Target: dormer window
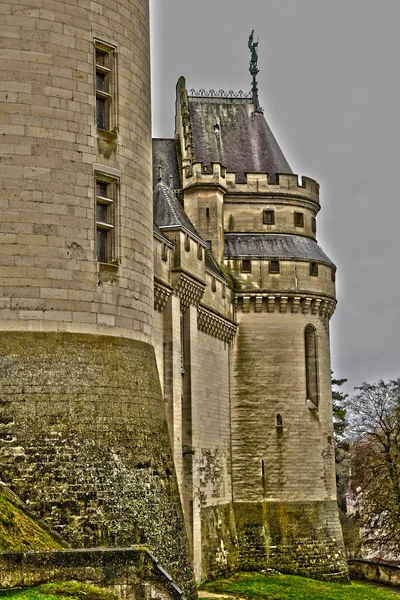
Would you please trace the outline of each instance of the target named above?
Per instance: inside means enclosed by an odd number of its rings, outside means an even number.
[[[294,215],[294,223],[296,227],[304,227],[304,213],[299,212],[295,212]]]
[[[275,211],[273,210],[264,210],[263,215],[263,223],[266,224],[270,225],[275,224]]]

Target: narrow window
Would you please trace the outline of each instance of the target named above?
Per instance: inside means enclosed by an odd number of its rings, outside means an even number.
[[[212,244],[211,240],[206,240],[206,246],[207,250],[212,250]]]
[[[277,414],[276,417],[276,427],[278,428],[282,428],[283,426],[283,422],[281,414]]]
[[[306,393],[307,399],[312,401],[316,407],[318,404],[318,374],[317,351],[317,341],[315,328],[310,324],[305,329],[304,335],[305,341],[305,358],[306,380]]]
[[[318,276],[318,263],[314,262],[313,262],[311,263],[310,264],[310,275],[313,276]]]
[[[199,244],[198,243],[198,247],[197,256],[199,260],[202,260],[203,258],[203,249],[201,245]]]
[[[103,263],[109,263],[116,259],[115,238],[115,218],[117,187],[117,180],[102,178],[102,175],[96,175],[95,182],[96,206],[96,249],[97,261]]]
[[[222,287],[222,298],[226,298],[226,284],[223,284]]]
[[[241,272],[246,273],[251,273],[251,260],[247,259],[243,259],[241,262]]]
[[[276,259],[271,259],[269,262],[269,272],[273,274],[281,273],[280,272],[280,261]]]
[[[336,270],[335,268],[331,268],[331,278],[332,282],[335,282],[336,280]]]
[[[112,90],[113,65],[114,61],[114,49],[103,44],[96,42],[95,49],[96,92],[96,124],[98,129],[107,130],[111,130],[111,108],[113,99]]]
[[[263,223],[271,225],[271,224],[275,224],[275,211],[271,210],[264,210],[263,215]]]
[[[186,251],[190,251],[190,238],[189,234],[186,234],[185,239],[185,249]]]
[[[295,212],[294,215],[294,220],[295,226],[300,227],[304,227],[304,214],[300,212]]]
[[[212,279],[212,291],[215,292],[216,290],[216,279],[214,276]]]
[[[316,218],[314,217],[312,217],[312,232],[315,233],[316,233]]]
[[[266,491],[266,482],[265,465],[265,461],[263,460],[261,460],[261,481],[264,495]]]
[[[206,217],[209,218],[210,216],[210,211],[209,207],[206,207]]]
[[[167,244],[163,244],[162,251],[162,260],[166,262],[167,262],[168,258],[168,248]]]

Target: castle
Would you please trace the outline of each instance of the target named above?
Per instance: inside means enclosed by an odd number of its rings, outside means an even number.
[[[335,308],[335,267],[316,242],[316,217],[319,210],[319,186],[314,180],[293,174],[262,113],[254,83],[251,94],[188,92],[183,77],[177,84],[175,136],[151,141],[148,0],[56,0],[20,0],[17,6],[3,5],[4,45],[1,79],[0,172],[3,215],[1,224],[0,411],[2,480],[39,516],[75,548],[145,545],[154,551],[188,596],[194,596],[193,564],[196,580],[222,576],[235,570],[272,568],[321,578],[344,579],[347,572],[336,502],[330,375],[329,320]],[[252,65],[253,83],[257,69],[253,45]]]

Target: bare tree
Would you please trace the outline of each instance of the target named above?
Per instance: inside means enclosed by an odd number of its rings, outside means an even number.
[[[347,413],[353,438],[351,466],[351,480],[352,490],[358,504],[360,516],[363,524],[364,544],[367,552],[400,557],[400,378],[385,383],[382,379],[374,384],[364,383],[356,389],[358,393],[346,400]]]

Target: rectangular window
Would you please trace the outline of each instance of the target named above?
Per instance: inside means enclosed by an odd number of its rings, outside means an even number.
[[[300,212],[295,212],[294,215],[294,220],[295,226],[300,227],[304,227],[304,214]]]
[[[168,248],[167,244],[163,244],[162,251],[162,261],[167,262],[168,260]]]
[[[215,292],[216,290],[216,279],[214,276],[212,279],[212,291]]]
[[[189,252],[190,250],[190,238],[189,234],[186,234],[185,239],[185,250]]]
[[[210,211],[209,207],[206,207],[206,216],[208,219],[210,215]]]
[[[113,93],[112,94],[113,85],[114,57],[115,49],[97,41],[95,45],[96,102],[96,124],[98,129],[107,130],[111,130],[112,126],[112,115]]]
[[[336,280],[336,270],[335,268],[331,268],[331,278],[332,282],[335,282]]]
[[[96,217],[96,251],[97,261],[103,263],[108,263],[113,262],[116,258],[115,226],[116,220],[115,216],[118,181],[109,177],[104,175],[96,174],[95,179],[95,195]]]
[[[243,259],[241,262],[241,272],[246,273],[251,273],[251,260],[247,259]]]
[[[263,223],[266,224],[275,224],[275,211],[271,210],[264,210],[263,215]]]
[[[271,259],[269,262],[269,272],[273,274],[280,273],[280,261],[277,259]]]
[[[313,262],[311,263],[310,264],[310,275],[314,276],[318,276],[318,263]]]
[[[316,218],[314,217],[312,217],[312,232],[315,233],[316,233]]]
[[[207,250],[212,250],[212,244],[211,240],[206,240],[206,246]]]
[[[197,255],[198,259],[198,260],[202,260],[203,258],[203,250],[202,246],[198,243]]]

